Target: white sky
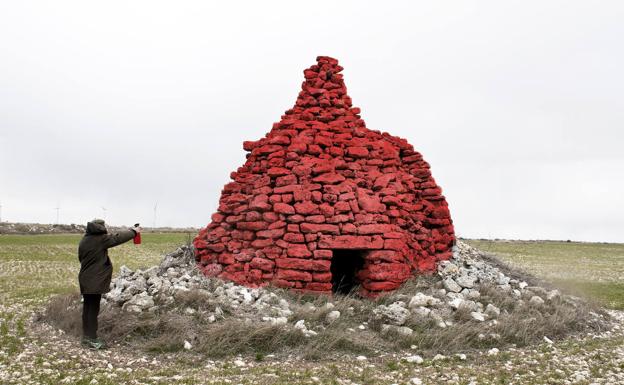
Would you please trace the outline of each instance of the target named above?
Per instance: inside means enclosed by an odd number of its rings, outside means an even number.
[[[55,222],[58,204],[62,223],[81,223],[104,213],[111,224],[153,223],[153,205],[158,201],[157,226],[202,226],[208,223],[229,174],[244,162],[243,141],[260,139],[294,102],[303,80],[302,70],[313,64],[317,55],[329,55],[340,59],[349,93],[369,127],[407,138],[432,166],[433,175],[446,194],[458,235],[468,237],[624,241],[624,48],[624,3],[619,1],[280,1],[159,2],[155,1],[19,1],[0,1],[0,201],[3,221]]]

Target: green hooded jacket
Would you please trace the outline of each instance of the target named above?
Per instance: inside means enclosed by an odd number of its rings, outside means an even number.
[[[110,291],[110,285],[113,267],[110,259],[108,255],[108,249],[126,242],[133,238],[136,234],[134,230],[127,230],[121,231],[115,234],[108,234],[103,220],[95,220],[87,223],[86,232],[80,242],[78,250],[78,258],[81,264],[81,268],[79,274],[79,282],[81,294],[103,294]]]

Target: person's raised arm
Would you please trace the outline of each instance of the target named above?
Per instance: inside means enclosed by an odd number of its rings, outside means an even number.
[[[114,247],[124,243],[134,238],[135,235],[141,232],[141,227],[134,227],[128,230],[122,230],[114,234],[107,234],[104,243],[106,248]]]

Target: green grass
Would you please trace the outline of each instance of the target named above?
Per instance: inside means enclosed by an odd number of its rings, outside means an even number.
[[[482,250],[494,253],[507,263],[520,268],[552,283],[560,287],[595,300],[607,307],[615,309],[624,309],[624,244],[590,243],[554,241],[533,242],[529,241],[504,241],[468,240],[469,244]]]
[[[77,276],[80,266],[77,256],[78,244],[82,236],[77,234],[67,235],[0,235],[0,298],[15,298],[39,300],[47,298],[51,294],[69,293],[77,290]],[[124,264],[132,269],[148,267],[157,264],[165,253],[173,251],[179,246],[188,242],[194,234],[176,233],[157,234],[147,233],[142,235],[142,245],[134,245],[131,241],[109,250],[109,254],[113,263],[115,274],[119,269]]]

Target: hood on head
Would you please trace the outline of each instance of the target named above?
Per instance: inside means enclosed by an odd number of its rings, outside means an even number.
[[[86,234],[92,234],[90,235],[101,234],[105,234],[108,232],[107,231],[104,220],[99,219],[95,219],[87,223],[86,232]]]

